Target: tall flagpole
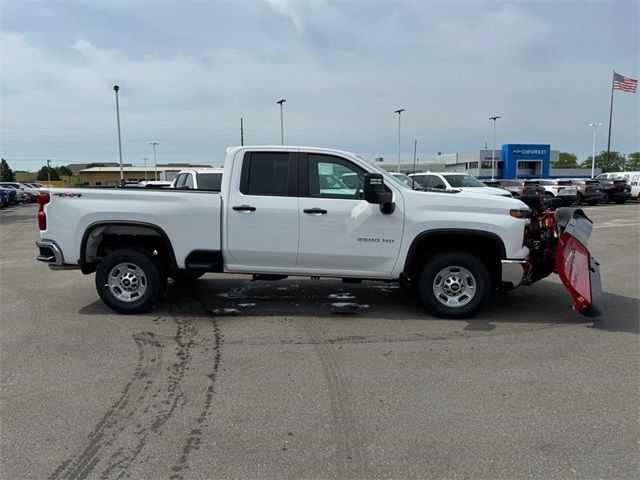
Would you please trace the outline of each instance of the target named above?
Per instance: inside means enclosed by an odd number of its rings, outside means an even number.
[[[614,85],[613,83],[615,75],[615,69],[613,72],[611,88],[610,114],[608,132],[607,157],[606,155],[606,167],[608,170],[609,164],[610,145],[611,137],[612,115],[613,101],[614,89]]]

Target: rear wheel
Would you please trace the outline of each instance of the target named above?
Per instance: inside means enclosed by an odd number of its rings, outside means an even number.
[[[583,196],[579,191],[577,194],[577,200],[576,205],[578,205],[582,204],[583,200]]]
[[[610,200],[609,195],[609,194],[605,192],[603,195],[603,198],[602,203],[607,204],[608,204]]]
[[[151,254],[141,249],[122,248],[114,251],[107,255],[98,265],[95,278],[96,288],[100,297],[107,306],[120,313],[129,314],[144,313],[153,307],[165,291],[167,278],[160,265],[153,258]]]
[[[474,315],[486,302],[490,292],[490,277],[486,267],[478,258],[464,251],[449,251],[439,253],[427,259],[418,280],[418,293],[425,307],[436,316],[447,318],[464,318]]]

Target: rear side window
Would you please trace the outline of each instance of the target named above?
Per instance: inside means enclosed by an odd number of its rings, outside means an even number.
[[[295,164],[291,154],[284,152],[254,152],[245,155],[243,165],[240,191],[244,194],[249,195],[282,196],[297,195],[297,191],[293,192],[292,179],[297,178],[297,172],[294,172],[295,168]]]
[[[432,175],[427,178],[429,179],[428,180],[426,186],[427,188],[442,189],[446,189],[446,187],[442,179],[441,180],[438,176]]]

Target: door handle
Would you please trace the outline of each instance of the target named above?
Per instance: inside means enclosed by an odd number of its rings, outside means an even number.
[[[244,212],[246,213],[255,211],[256,209],[255,207],[248,205],[240,205],[238,206],[234,206],[231,208],[235,211],[239,211]]]
[[[328,213],[327,210],[319,208],[312,208],[310,209],[304,209],[303,212],[309,214],[319,215],[323,215]]]

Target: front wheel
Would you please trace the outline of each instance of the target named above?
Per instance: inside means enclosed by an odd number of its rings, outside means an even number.
[[[418,293],[425,307],[436,316],[447,318],[463,318],[472,316],[485,304],[490,293],[490,277],[486,267],[476,256],[463,251],[449,251],[439,253],[427,259],[418,280]]]
[[[150,255],[140,249],[132,249],[122,248],[112,252],[101,261],[97,268],[95,279],[98,294],[105,304],[119,313],[130,314],[144,313],[150,309],[158,302],[166,287],[167,278],[161,267]]]

